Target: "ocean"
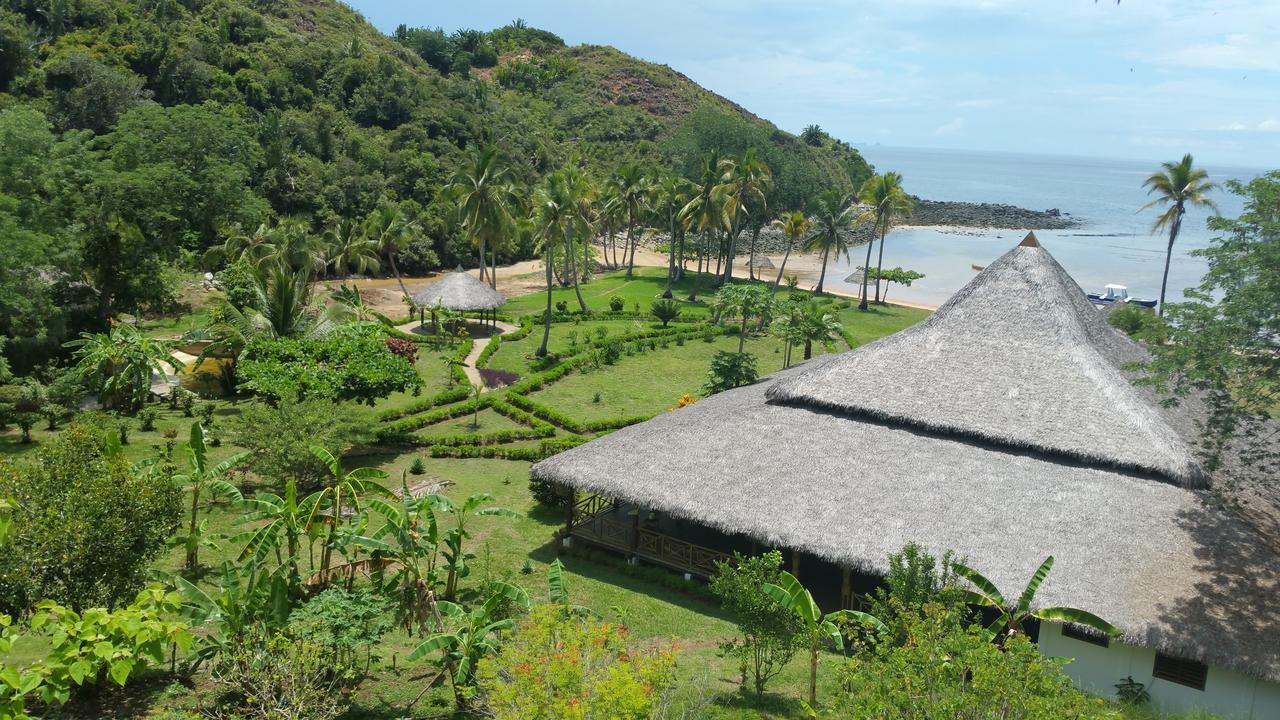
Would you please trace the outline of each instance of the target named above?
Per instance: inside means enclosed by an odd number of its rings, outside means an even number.
[[[1009,153],[863,146],[857,147],[878,172],[900,171],[905,189],[915,196],[936,200],[1003,203],[1038,210],[1056,208],[1082,222],[1080,226],[1063,230],[1037,230],[1035,235],[1086,291],[1100,291],[1106,283],[1127,285],[1131,296],[1157,298],[1168,234],[1150,232],[1158,209],[1138,211],[1149,199],[1141,184],[1159,165],[1152,162]],[[890,286],[889,298],[939,306],[976,274],[973,265],[984,266],[1017,244],[1026,233],[1018,230],[965,230],[959,233],[927,228],[907,228],[890,231],[884,250],[884,267],[899,266],[926,274],[909,288]],[[1207,246],[1215,235],[1205,225],[1210,212],[1196,207],[1187,212],[1172,256],[1167,301],[1181,300],[1184,288],[1197,286],[1205,270],[1205,262],[1188,254],[1191,250]],[[842,281],[865,261],[865,247],[828,269],[828,287],[856,292],[856,287]],[[1212,180],[1224,184],[1227,179],[1250,180],[1265,170],[1206,166]],[[1224,216],[1234,217],[1242,211],[1242,199],[1222,189],[1212,196]]]

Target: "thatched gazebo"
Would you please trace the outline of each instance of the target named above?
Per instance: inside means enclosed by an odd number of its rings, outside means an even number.
[[[1238,466],[1230,459],[1212,475],[1199,463],[1197,425],[1205,410],[1195,396],[1166,408],[1152,389],[1132,383],[1132,365],[1149,357],[1143,347],[1109,326],[1066,272],[1030,233],[1023,243],[994,261],[925,322],[843,354],[825,356],[570,449],[533,466],[534,478],[559,484],[572,494],[567,536],[697,576],[714,574],[716,561],[735,551],[784,548],[792,568],[825,606],[857,607],[886,571],[888,555],[915,541],[937,556],[951,549],[1007,593],[1021,589],[1047,555],[1057,561],[1035,600],[1039,606],[1071,605],[1094,613],[1122,630],[1121,639],[1089,638],[1072,626],[1043,621],[1034,631],[1045,654],[1078,658],[1064,669],[1080,684],[1098,693],[1113,694],[1114,679],[1129,675],[1146,686],[1161,709],[1196,706],[1228,715],[1238,715],[1237,697],[1255,697],[1245,717],[1280,717],[1280,560],[1276,540],[1241,517],[1206,506],[1203,488]]]
[[[481,317],[496,321],[496,311],[506,303],[506,297],[480,280],[468,274],[460,267],[441,279],[434,282],[413,296],[414,306],[420,310],[420,322],[425,322],[425,310],[439,308],[460,312],[481,312]]]

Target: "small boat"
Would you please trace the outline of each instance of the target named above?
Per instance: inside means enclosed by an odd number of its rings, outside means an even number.
[[[1107,284],[1102,293],[1088,293],[1087,298],[1096,305],[1107,306],[1117,303],[1127,303],[1149,308],[1154,308],[1157,301],[1153,299],[1130,297],[1126,286],[1114,284]]]

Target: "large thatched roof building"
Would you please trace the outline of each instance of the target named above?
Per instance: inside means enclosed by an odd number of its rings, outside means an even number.
[[[993,263],[926,321],[848,353],[825,357],[592,441],[535,465],[533,476],[664,513],[685,523],[819,558],[854,571],[884,573],[887,556],[912,540],[938,553],[953,549],[1008,592],[1018,592],[1046,555],[1058,560],[1036,601],[1091,610],[1123,630],[1123,639],[1104,649],[1048,623],[1039,630],[1044,652],[1079,658],[1067,671],[1095,691],[1107,693],[1126,675],[1148,684],[1154,698],[1165,705],[1208,707],[1229,716],[1280,718],[1280,556],[1252,525],[1205,505],[1203,489],[1213,480],[1197,462],[1195,402],[1167,409],[1151,391],[1131,384],[1126,364],[1144,359],[1143,348],[1112,329],[1062,267],[1032,236]]]

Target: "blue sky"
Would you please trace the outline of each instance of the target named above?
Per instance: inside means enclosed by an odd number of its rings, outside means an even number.
[[[893,0],[881,3],[816,0],[796,4],[753,0],[593,0],[432,0],[349,0],[383,32],[398,25],[492,29],[518,17],[563,36],[568,43],[609,44],[647,60],[668,65],[791,132],[813,122],[851,143],[1012,151],[1162,160],[1193,152],[1201,162],[1268,168],[1280,167],[1280,0],[1125,0],[1120,4],[1082,0]]]

